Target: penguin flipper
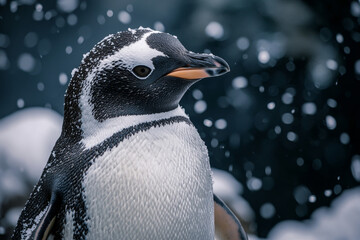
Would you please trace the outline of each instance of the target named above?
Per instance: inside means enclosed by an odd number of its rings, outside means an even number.
[[[214,194],[213,196],[214,198],[214,203],[215,225],[215,231],[217,236],[221,237],[221,239],[228,240],[248,240],[247,235],[238,219],[234,214],[225,204],[225,203]]]
[[[32,234],[31,239],[36,240],[46,240],[51,231],[56,219],[56,215],[58,214],[59,206],[59,200],[57,196],[57,194],[53,194],[49,203],[49,206],[42,217]]]

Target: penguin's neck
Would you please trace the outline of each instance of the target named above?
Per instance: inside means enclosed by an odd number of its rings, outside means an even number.
[[[99,144],[116,133],[124,129],[138,124],[165,119],[173,117],[178,116],[188,117],[184,111],[180,106],[176,106],[178,107],[170,111],[160,113],[137,115],[125,115],[117,117],[107,119],[103,121],[99,121],[95,119],[91,112],[86,113],[86,111],[82,113],[81,121],[82,137],[81,141],[85,148],[88,149],[93,147]]]

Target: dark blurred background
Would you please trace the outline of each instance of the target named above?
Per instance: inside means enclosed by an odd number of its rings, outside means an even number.
[[[230,64],[231,72],[219,78],[200,81],[188,91],[181,103],[197,128],[209,149],[212,166],[229,172],[245,186],[243,196],[250,204],[255,213],[256,223],[249,230],[261,237],[266,237],[270,229],[279,222],[288,219],[302,220],[309,218],[312,212],[321,206],[327,206],[345,190],[359,185],[360,177],[360,58],[359,53],[360,31],[360,1],[317,0],[199,0],[109,1],[62,0],[52,1],[20,0],[0,0],[0,119],[23,108],[38,106],[52,109],[63,114],[63,96],[71,76],[72,69],[78,67],[83,55],[108,34],[140,26],[149,27],[176,35],[187,49],[197,52],[211,52],[224,58]],[[0,198],[0,220],[7,212]]]

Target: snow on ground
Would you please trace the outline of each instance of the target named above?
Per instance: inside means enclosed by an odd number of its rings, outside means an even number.
[[[230,208],[234,211],[236,215],[241,217],[245,221],[251,223],[254,219],[255,215],[250,205],[245,199],[240,196],[243,192],[243,188],[242,184],[237,181],[231,174],[225,171],[213,168],[212,167],[214,185],[213,183],[214,192],[218,197],[228,204]]]
[[[12,114],[0,120],[0,192],[0,196],[6,197],[9,195],[20,194],[24,194],[27,180],[34,185],[39,179],[41,172],[47,161],[50,154],[51,150],[60,134],[61,130],[62,118],[59,114],[49,109],[41,108],[28,108]]]
[[[310,220],[302,221],[296,221],[292,220],[284,221],[276,225],[269,233],[267,240],[360,240],[360,187],[355,188],[344,191],[341,195],[334,200],[329,208],[325,207],[322,207],[313,212]],[[252,235],[249,240],[260,240],[260,239]]]

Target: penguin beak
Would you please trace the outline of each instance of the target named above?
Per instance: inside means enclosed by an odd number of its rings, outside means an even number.
[[[224,74],[230,71],[230,68],[226,61],[219,57],[209,54],[198,54],[190,52],[187,55],[188,63],[186,67],[177,68],[172,71],[165,76],[175,77],[185,79],[192,80],[219,76]]]

